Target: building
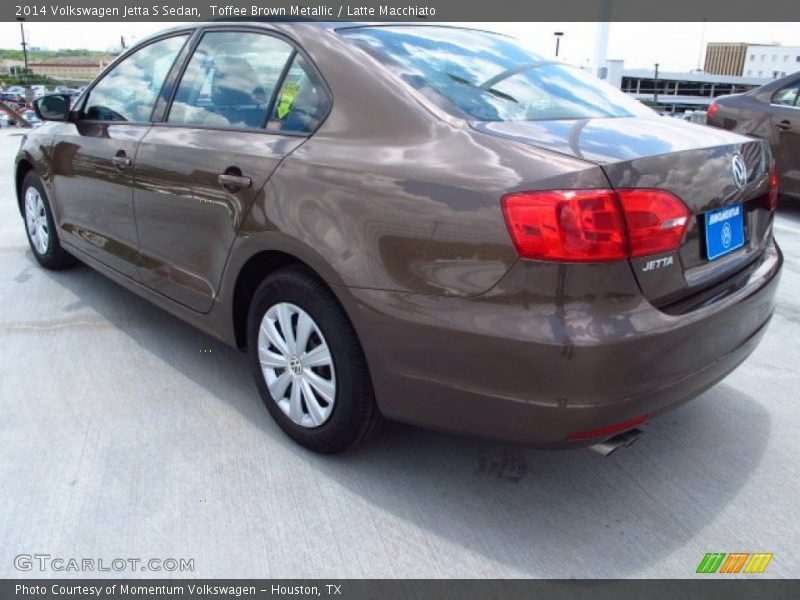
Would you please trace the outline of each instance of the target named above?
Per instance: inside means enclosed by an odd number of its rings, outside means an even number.
[[[19,68],[24,66],[24,62],[20,60],[0,59],[0,74],[6,75],[11,73],[13,69]]]
[[[762,45],[748,45],[742,73],[745,77],[756,77],[770,79],[777,79],[800,70],[800,46]]]
[[[735,43],[726,43],[713,42],[707,44],[704,70],[708,74],[760,78],[771,80],[778,79],[794,72],[800,71],[800,46],[784,46],[776,44],[768,45],[759,45],[739,42]]]
[[[706,48],[704,70],[707,73],[716,75],[739,76],[743,75],[745,62],[748,52],[748,44],[744,43],[713,42],[707,44]]]
[[[29,67],[33,73],[57,80],[88,81],[96,77],[114,58],[110,56],[96,57],[81,56],[71,57],[57,57],[41,62],[30,62]]]
[[[768,83],[769,79],[754,77],[709,74],[701,71],[685,72],[659,71],[657,78],[655,69],[625,69],[623,60],[611,60],[607,62],[607,82],[639,100],[648,103],[659,111],[671,113],[683,112],[687,110],[705,110],[718,96],[744,92]]]

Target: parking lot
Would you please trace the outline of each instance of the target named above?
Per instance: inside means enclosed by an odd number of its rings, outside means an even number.
[[[15,555],[41,553],[67,558],[194,558],[194,577],[691,577],[706,552],[771,552],[775,555],[763,577],[800,577],[800,522],[795,517],[800,488],[800,204],[780,207],[775,232],[786,258],[776,313],[762,344],[741,368],[695,401],[650,423],[639,443],[605,458],[589,451],[545,452],[449,436],[400,425],[389,425],[376,440],[353,452],[333,457],[317,456],[293,444],[271,420],[252,382],[245,356],[174,318],[85,266],[54,273],[39,268],[28,247],[13,191],[12,160],[20,141],[19,130],[0,129],[0,571],[0,576],[97,576],[103,573],[20,573],[14,566]],[[122,573],[113,575],[163,576],[169,573]]]

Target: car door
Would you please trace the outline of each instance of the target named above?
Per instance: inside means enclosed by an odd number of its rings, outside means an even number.
[[[800,80],[781,89],[773,95],[770,108],[771,121],[776,133],[776,164],[778,175],[780,192],[800,198]]]
[[[123,274],[138,280],[137,258],[138,242],[133,203],[132,176],[137,147],[150,126],[151,114],[167,75],[189,36],[188,32],[156,40],[134,51],[118,63],[91,88],[70,122],[64,125],[54,139],[52,160],[53,184],[57,201],[57,219],[63,241]]]
[[[319,121],[292,122],[285,111],[286,97],[292,96],[293,113],[298,113],[302,103],[286,75],[294,69],[310,68],[289,42],[262,30],[207,29],[198,41],[163,119],[149,130],[141,142],[136,160],[134,199],[139,233],[143,284],[196,311],[203,312],[210,310],[227,258],[244,216],[281,160],[301,144]],[[316,75],[313,84],[319,92],[318,108],[325,100],[322,81]],[[277,114],[282,99],[281,117],[267,119],[268,114]]]

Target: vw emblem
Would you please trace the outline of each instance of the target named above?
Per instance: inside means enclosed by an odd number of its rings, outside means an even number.
[[[737,153],[732,158],[731,166],[734,183],[740,190],[744,188],[747,182],[747,168],[743,157]]]
[[[303,367],[302,363],[296,355],[292,355],[289,361],[288,366],[292,373],[296,375],[300,375],[303,371]]]
[[[724,248],[728,248],[730,246],[732,239],[732,231],[731,227],[729,223],[724,223],[721,232],[721,241]]]

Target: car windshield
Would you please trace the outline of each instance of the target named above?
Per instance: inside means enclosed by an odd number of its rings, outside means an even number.
[[[528,51],[515,40],[498,34],[464,29],[430,26],[345,27],[339,31],[396,73],[408,84],[424,93],[452,112],[453,106],[473,119],[481,121],[518,121],[623,117],[654,114],[647,107],[581,69],[544,59]]]

